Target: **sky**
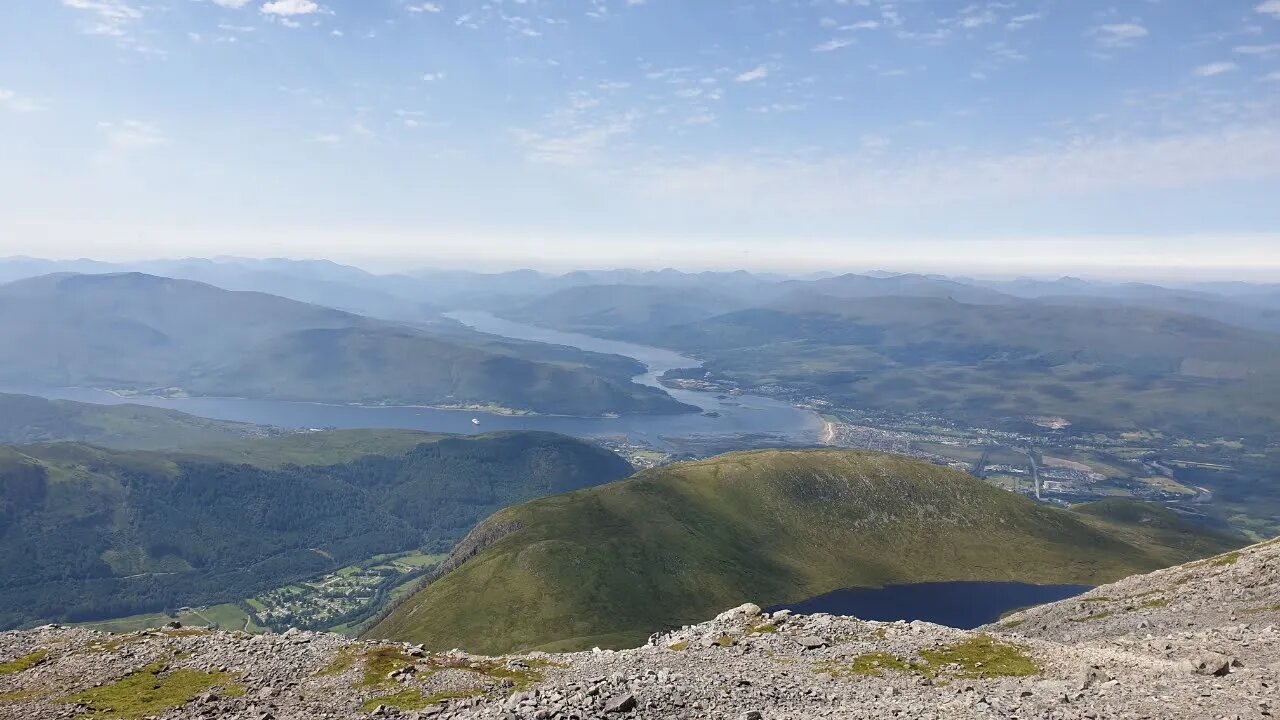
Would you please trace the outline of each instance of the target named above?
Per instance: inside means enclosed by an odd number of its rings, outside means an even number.
[[[612,266],[808,270],[884,267],[937,271],[1129,273],[1280,279],[1280,0],[482,0],[10,0],[0,30],[0,254],[111,259],[198,255],[326,257],[392,269],[406,265],[567,268]]]

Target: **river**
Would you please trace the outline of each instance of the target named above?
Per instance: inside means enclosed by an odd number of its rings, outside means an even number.
[[[626,437],[634,442],[668,450],[677,449],[671,439],[708,438],[753,438],[761,444],[811,444],[817,442],[824,425],[817,414],[771,398],[748,395],[717,399],[717,393],[666,389],[678,400],[718,414],[637,415],[614,418],[588,418],[541,416],[519,416],[414,407],[372,407],[255,399],[199,397],[195,398],[121,397],[107,391],[85,388],[5,387],[2,391],[102,404],[133,403],[172,409],[204,417],[294,428],[399,428],[470,434],[500,430],[545,430],[581,437]],[[699,366],[701,362],[670,350],[549,329],[503,320],[485,312],[454,312],[448,316],[481,332],[522,340],[546,342],[635,358],[648,370],[634,379],[638,383],[660,387],[658,379],[666,370]]]

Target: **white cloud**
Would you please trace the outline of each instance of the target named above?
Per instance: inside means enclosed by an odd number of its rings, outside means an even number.
[[[1223,74],[1237,70],[1238,66],[1232,62],[1215,62],[1196,67],[1193,71],[1193,74],[1198,77],[1210,77]]]
[[[336,145],[341,143],[341,138],[339,135],[331,133],[314,134],[309,138],[309,142],[328,145]]]
[[[144,149],[165,143],[166,139],[159,129],[151,123],[133,120],[127,120],[119,123],[100,123],[99,128],[105,132],[109,146],[113,149],[124,152]]]
[[[433,82],[446,79],[448,73],[442,72],[429,72],[422,75],[422,80],[426,82]]]
[[[211,0],[214,4],[225,8],[234,9],[238,9],[242,8],[251,2],[251,0]]]
[[[1280,43],[1274,43],[1266,45],[1248,45],[1233,47],[1233,51],[1238,54],[1254,56],[1269,56],[1275,54],[1280,53]]]
[[[1094,29],[1092,33],[1097,39],[1099,44],[1109,47],[1127,47],[1131,45],[1137,40],[1147,37],[1150,33],[1143,25],[1131,22],[1129,23],[1107,24]]]
[[[1280,82],[1280,71],[1276,71],[1278,72],[1273,72],[1263,77],[1261,81],[1268,82]]]
[[[869,165],[861,155],[839,156],[813,161],[785,157],[758,159],[727,158],[665,163],[657,160],[630,173],[641,196],[660,195],[706,209],[789,213],[858,212],[930,205],[963,206],[975,201],[1004,202],[1013,196],[1055,200],[1125,191],[1182,189],[1218,183],[1280,177],[1280,127],[1256,127],[1138,139],[1071,139],[1054,146],[1017,153],[986,156],[956,153],[906,156]]]
[[[835,38],[822,43],[812,48],[812,52],[830,52],[850,46],[854,44],[853,39],[843,38]]]
[[[621,117],[604,121],[594,125],[586,125],[566,134],[551,136],[517,130],[516,136],[526,148],[526,155],[532,162],[566,166],[578,166],[590,164],[599,152],[605,148],[615,137],[629,135],[632,130],[632,117]]]
[[[1010,18],[1005,27],[1010,30],[1020,30],[1028,24],[1042,18],[1044,13],[1028,13]]]
[[[442,12],[443,8],[441,5],[435,2],[423,2],[419,4],[406,6],[406,11],[413,13],[438,13]]]
[[[764,65],[760,65],[752,69],[741,73],[734,78],[736,82],[752,82],[766,78],[770,73],[769,68]]]
[[[94,17],[93,22],[82,27],[85,34],[125,37],[128,33],[128,27],[143,17],[143,10],[128,4],[122,0],[62,0],[62,5],[91,13]]]
[[[273,0],[262,5],[260,9],[262,13],[280,16],[291,16],[311,14],[319,11],[319,6],[311,0]]]
[[[1266,0],[1255,7],[1257,13],[1267,14],[1280,20],[1280,0]]]
[[[11,90],[0,88],[0,107],[15,112],[23,113],[39,111],[44,109],[43,103],[30,98],[23,97]]]

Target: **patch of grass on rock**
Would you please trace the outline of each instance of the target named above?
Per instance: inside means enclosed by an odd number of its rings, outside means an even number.
[[[829,675],[834,678],[857,676],[880,677],[887,671],[906,673],[912,672],[925,674],[926,668],[899,658],[891,654],[876,652],[860,655],[854,658],[852,662],[847,664],[835,661],[824,662],[815,667],[816,672]]]
[[[1113,614],[1110,610],[1079,618],[1070,618],[1069,621],[1079,623],[1098,621],[1108,618]]]
[[[1039,674],[1041,668],[1018,646],[998,641],[984,633],[963,642],[935,649],[922,651],[921,655],[927,662],[932,671],[939,673],[953,667],[956,674],[968,678],[1022,677]]]
[[[47,691],[39,689],[28,689],[24,690],[20,690],[0,692],[0,705],[15,704],[24,702],[40,698],[46,695]]]
[[[669,649],[673,651],[680,652],[685,650],[689,647],[689,643],[685,641],[679,641],[668,646]]]
[[[339,675],[353,665],[356,659],[356,653],[350,648],[344,648],[336,653],[331,661],[327,666],[316,673],[317,676],[324,677]]]
[[[395,682],[387,676],[412,664],[418,659],[408,654],[398,647],[383,646],[374,648],[365,653],[364,670],[361,686],[369,688],[382,686]]]
[[[220,672],[206,672],[189,669],[179,669],[166,672],[166,664],[159,662],[135,671],[118,681],[66,697],[63,702],[85,705],[89,711],[88,717],[98,720],[133,720],[156,715],[184,706],[206,691],[221,686],[228,691],[235,687],[231,674]]]
[[[38,650],[27,655],[5,663],[0,663],[0,676],[22,672],[43,662],[47,659],[49,653],[45,650]]]

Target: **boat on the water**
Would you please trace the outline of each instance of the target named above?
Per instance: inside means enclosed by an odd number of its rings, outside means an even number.
[[[479,419],[477,418],[472,418],[470,422],[474,425],[479,425],[480,423]]]

